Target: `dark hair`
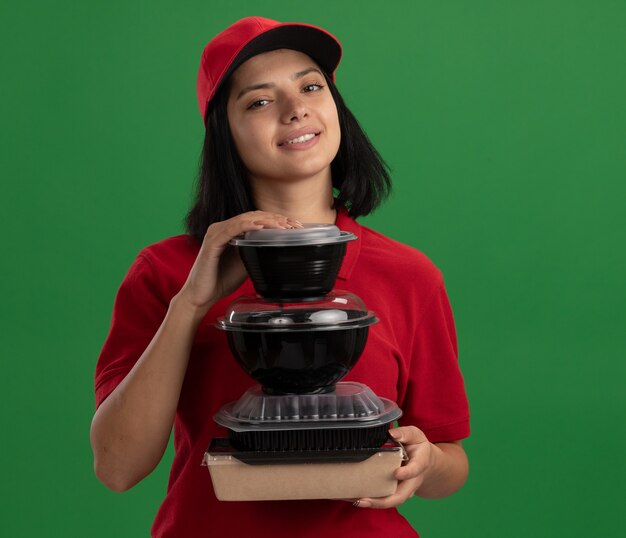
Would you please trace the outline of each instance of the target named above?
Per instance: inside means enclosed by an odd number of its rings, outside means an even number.
[[[231,136],[226,108],[230,84],[224,84],[212,100],[207,113],[206,130],[194,203],[185,220],[187,232],[201,242],[209,225],[255,209],[245,167],[239,156]],[[345,103],[333,81],[325,74],[326,81],[336,104],[341,132],[341,140],[338,152],[331,164],[332,183],[336,196],[335,206],[344,206],[351,217],[365,216],[375,210],[391,191],[391,181],[387,166]]]

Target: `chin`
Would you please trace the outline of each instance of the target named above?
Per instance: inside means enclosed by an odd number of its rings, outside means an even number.
[[[304,169],[300,168],[288,169],[283,169],[281,175],[283,180],[291,181],[300,180],[306,180],[310,178],[318,177],[328,170],[328,177],[331,178],[330,174],[329,165],[322,167],[312,167]]]
[[[330,167],[333,159],[327,156],[321,157],[312,157],[295,161],[282,166],[280,168],[284,175],[290,174],[295,177],[304,178],[316,176],[327,170],[330,171]]]
[[[286,181],[305,180],[313,177],[318,176],[328,170],[328,174],[330,178],[330,162],[325,160],[322,162],[295,163],[280,163],[270,169],[260,170],[254,171],[250,169],[250,174],[255,177],[271,179],[279,181]],[[279,174],[276,173],[278,170]]]

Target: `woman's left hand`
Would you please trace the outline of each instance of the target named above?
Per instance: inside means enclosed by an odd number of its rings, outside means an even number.
[[[394,439],[403,444],[409,458],[407,462],[395,471],[394,476],[399,482],[396,492],[390,496],[379,498],[362,498],[355,505],[361,508],[386,508],[397,507],[413,496],[422,484],[429,471],[433,469],[435,464],[437,447],[429,441],[421,430],[414,426],[406,426],[389,430],[390,434]]]

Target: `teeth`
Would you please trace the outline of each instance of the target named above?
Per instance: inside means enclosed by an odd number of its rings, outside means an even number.
[[[307,141],[315,137],[315,134],[311,133],[300,136],[300,137],[292,139],[285,142],[287,144],[291,144],[302,143]]]

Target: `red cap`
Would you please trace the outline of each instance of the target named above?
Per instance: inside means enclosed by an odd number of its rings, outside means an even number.
[[[205,47],[201,59],[197,82],[197,94],[201,115],[205,123],[208,106],[222,82],[228,78],[241,64],[257,54],[283,48],[296,50],[311,56],[334,81],[334,72],[340,62],[342,51],[340,43],[333,35],[318,27],[301,23],[284,23],[260,17],[247,17],[236,22],[214,37]]]

